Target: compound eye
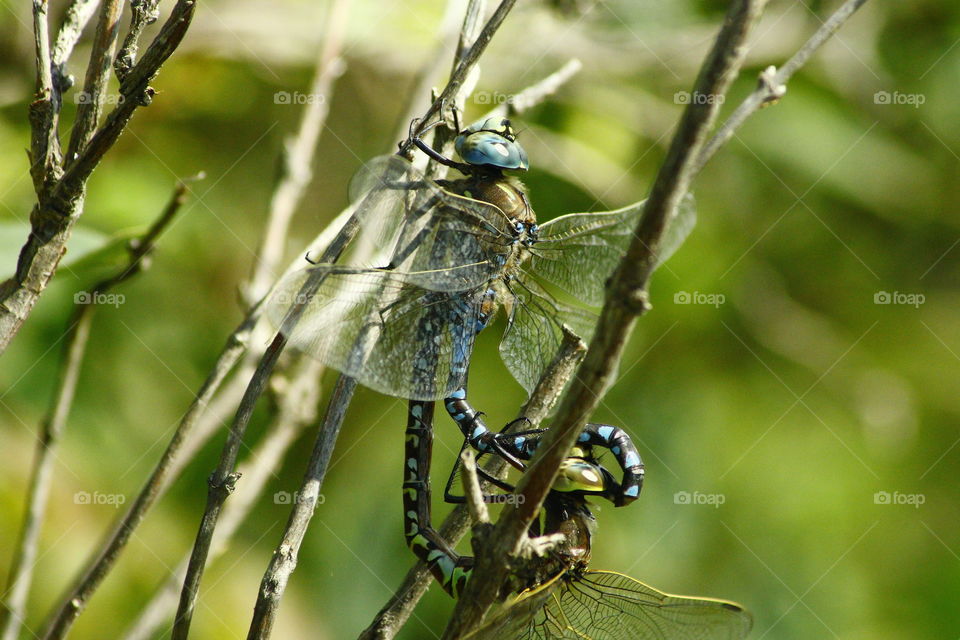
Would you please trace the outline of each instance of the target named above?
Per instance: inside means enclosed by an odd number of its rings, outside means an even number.
[[[532,224],[527,232],[531,235],[536,236],[538,233],[539,228],[537,224]]]
[[[524,226],[522,222],[517,221],[514,225],[514,229],[517,234],[519,234],[523,232],[524,228]]]

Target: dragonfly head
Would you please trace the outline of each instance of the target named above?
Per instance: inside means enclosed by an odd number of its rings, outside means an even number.
[[[459,133],[455,141],[456,151],[465,162],[471,165],[492,167],[503,169],[527,170],[529,166],[526,152],[516,140],[516,134],[507,118],[493,117],[474,123]]]

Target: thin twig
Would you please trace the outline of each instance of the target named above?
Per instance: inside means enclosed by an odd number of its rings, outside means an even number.
[[[318,139],[328,114],[333,83],[345,71],[344,63],[339,57],[345,33],[348,3],[338,2],[331,13],[329,25],[315,65],[315,72],[310,87],[311,96],[302,112],[298,131],[285,141],[281,160],[279,181],[271,197],[269,218],[265,228],[247,296],[254,300],[262,298],[278,277],[277,269],[283,254],[290,221],[312,177],[312,163]]]
[[[186,187],[181,183],[176,188],[165,209],[144,235],[130,243],[128,261],[116,274],[99,282],[88,292],[78,292],[77,304],[67,323],[65,334],[62,365],[51,407],[41,429],[26,502],[25,515],[7,584],[2,630],[2,640],[16,640],[24,619],[27,598],[32,581],[40,534],[51,487],[55,455],[71,409],[93,317],[99,297],[141,271],[159,236],[168,226],[186,200]]]
[[[138,106],[149,104],[153,94],[149,83],[183,39],[193,16],[196,0],[178,0],[170,16],[143,56],[121,83],[119,102],[87,144],[77,144],[79,155],[65,158],[66,168],[62,176],[59,157],[55,150],[56,131],[53,104],[60,99],[53,95],[57,88],[53,87],[45,0],[34,0],[35,32],[37,45],[38,87],[30,112],[32,129],[31,164],[38,201],[31,213],[31,232],[20,252],[14,276],[0,285],[0,354],[5,350],[28,316],[56,270],[74,225],[81,213],[86,182],[101,159],[117,140]],[[88,136],[85,125],[76,131],[78,141]],[[103,38],[97,37],[99,44],[105,41],[107,30]]]
[[[139,40],[145,27],[157,21],[159,17],[158,5],[160,0],[130,0],[131,12],[131,21],[129,30],[114,62],[114,66],[118,79],[123,80],[132,67],[139,51]]]
[[[476,458],[471,448],[464,448],[460,455],[461,466],[464,475],[463,484],[465,492],[465,502],[471,521],[475,523],[484,524],[490,523],[489,512],[484,501],[476,465]]]
[[[51,186],[59,177],[60,149],[56,134],[54,105],[59,103],[59,92],[53,84],[47,10],[49,3],[45,0],[33,0],[33,18],[36,72],[35,94],[29,108],[29,118],[31,126],[31,174],[38,199],[45,199]]]
[[[431,88],[434,84],[434,79],[445,59],[445,52],[456,49],[462,30],[464,0],[448,0],[446,10],[434,39],[437,43],[425,57],[425,62],[415,75],[410,90],[403,92],[404,108],[400,110],[395,128],[397,132],[396,139],[404,139],[408,134],[411,121],[420,114],[422,101],[430,95]]]
[[[558,353],[534,390],[525,406],[521,410],[519,416],[528,419],[530,423],[516,426],[524,429],[537,427],[555,405],[563,389],[586,352],[586,346],[577,336],[567,331]],[[367,628],[359,635],[359,640],[390,640],[399,632],[432,582],[432,576],[424,563],[418,561],[406,575],[403,582]],[[457,505],[444,520],[438,530],[440,536],[454,545],[467,533],[471,524],[465,505]],[[507,462],[495,455],[484,466],[484,470],[495,477],[504,478],[507,470]]]
[[[751,115],[762,107],[783,97],[786,91],[786,84],[795,72],[804,66],[810,58],[867,0],[847,0],[835,13],[831,15],[794,55],[778,70],[774,67],[769,67],[760,74],[757,87],[737,108],[727,119],[699,154],[693,173],[698,173],[720,147],[724,145]]]
[[[99,0],[73,0],[65,12],[63,23],[59,31],[51,53],[54,74],[62,73],[62,67],[71,55],[74,47],[81,37],[84,27],[96,11]],[[58,82],[55,76],[54,81]],[[66,90],[67,86],[61,89]]]
[[[53,114],[51,127],[55,132],[58,127],[63,93],[69,90],[75,82],[74,77],[66,73],[66,63],[73,51],[74,47],[79,40],[86,25],[96,11],[99,0],[73,0],[66,10],[62,24],[52,48],[51,54],[52,74],[54,91],[52,104]]]
[[[509,569],[503,558],[515,555],[530,524],[539,512],[542,502],[553,483],[560,464],[574,443],[580,429],[592,412],[615,369],[624,345],[637,316],[646,309],[646,284],[655,264],[655,253],[667,224],[688,189],[694,161],[716,116],[720,100],[691,101],[684,113],[665,160],[651,190],[640,225],[623,261],[608,283],[608,296],[586,358],[577,371],[570,390],[562,402],[559,420],[545,437],[528,472],[521,478],[518,490],[524,498],[515,508],[505,508],[484,552],[478,555],[473,575],[456,607],[442,638],[451,640],[478,626],[508,578]],[[743,61],[747,33],[762,11],[764,0],[740,0],[734,3],[695,84],[695,95],[724,96]]]
[[[504,115],[510,117],[521,115],[532,107],[541,103],[548,97],[552,95],[582,69],[582,64],[579,59],[574,58],[569,60],[559,69],[536,84],[512,96],[508,102],[493,109],[490,115]]]
[[[239,327],[230,336],[211,373],[179,425],[167,448],[137,499],[108,536],[85,576],[105,575],[148,510],[165,492],[203,445],[220,427],[225,413],[233,413],[263,349],[256,346],[262,342],[254,336],[261,310],[260,305],[253,305]],[[286,174],[282,173],[274,193],[285,188],[287,196],[280,198],[273,196],[265,227],[277,230],[274,234],[265,233],[258,255],[281,255],[289,217],[302,196],[303,188],[291,189]],[[308,175],[317,132],[322,126],[322,120],[304,118],[292,147],[299,150],[308,149],[311,154],[295,153],[296,163],[301,163],[308,168],[291,168],[290,175]],[[270,274],[269,262],[259,258],[251,280],[256,280],[259,274]],[[68,596],[61,609],[74,599],[80,590],[88,590],[88,598],[97,585],[81,586]],[[229,384],[221,386],[230,372],[245,353],[244,361],[234,374]],[[262,285],[249,284],[247,289],[261,297],[267,293]],[[309,144],[302,139],[308,136],[313,140]],[[87,585],[87,580],[81,579],[78,584]]]
[[[270,377],[286,342],[286,337],[304,309],[303,303],[296,305],[277,333],[257,365],[239,405],[217,467],[208,481],[208,499],[184,578],[171,638],[184,640],[188,635],[199,585],[221,509],[239,477],[234,471],[242,440],[254,408]],[[281,250],[277,245],[283,241],[287,224],[298,199],[302,194],[315,145],[297,142],[297,156],[290,158],[305,165],[294,169],[299,175],[291,174],[290,181],[281,183],[284,195],[275,195],[270,214],[277,217],[276,231],[264,247],[270,254],[261,256],[260,281],[265,282],[272,265],[262,259],[274,260]],[[338,58],[349,0],[340,0],[332,7],[314,86],[327,95],[333,79],[338,75],[341,64]],[[353,214],[323,253],[321,261],[335,262],[359,229],[359,220]],[[303,117],[300,134],[315,141],[327,111],[319,110]]]
[[[113,59],[113,54],[119,31],[119,25],[123,4],[122,0],[103,0],[91,54],[88,63],[83,89],[76,97],[78,105],[67,153],[66,160],[67,167],[75,159],[87,144],[97,128],[102,112]]]
[[[275,551],[262,581],[247,638],[253,640],[268,638],[272,631],[280,601],[285,591],[286,585],[296,565],[299,549],[316,506],[320,491],[344,416],[349,402],[331,402],[319,433],[302,483],[295,494],[296,498],[280,545]],[[332,397],[350,398],[357,384],[355,379],[340,375]]]
[[[462,90],[462,85],[485,51],[491,40],[514,5],[517,0],[502,0],[499,6],[481,31],[476,40],[462,56],[443,91],[432,103],[413,131],[414,137],[422,133],[425,127],[429,125],[433,117],[439,114],[442,107],[452,104],[458,92]],[[409,156],[414,148],[413,137],[404,141],[400,146],[398,155]]]
[[[213,562],[228,549],[230,540],[256,504],[264,488],[282,462],[287,451],[308,425],[314,422],[320,397],[319,379],[323,367],[320,362],[309,358],[303,358],[289,370],[290,382],[281,395],[282,400],[276,415],[266,430],[267,436],[251,453],[250,460],[239,468],[244,478],[244,490],[226,505],[221,521],[214,537],[209,561]],[[156,633],[172,616],[177,606],[180,589],[190,556],[185,556],[148,604],[142,608],[142,613],[123,636],[121,640],[146,640],[156,637]]]

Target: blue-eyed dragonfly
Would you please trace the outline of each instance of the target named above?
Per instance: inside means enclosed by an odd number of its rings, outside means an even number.
[[[540,523],[532,535],[559,534],[560,541],[546,555],[514,563],[514,576],[500,589],[504,604],[492,615],[487,623],[468,637],[477,640],[741,640],[748,635],[753,620],[740,605],[726,600],[669,595],[621,573],[588,570],[596,521],[587,504],[589,496],[615,501],[619,486],[611,474],[596,461],[589,447],[576,447],[561,467],[560,474],[545,502]],[[460,597],[473,569],[473,558],[459,555],[431,526],[430,479],[433,402],[412,401],[407,423],[404,487],[404,519],[407,542],[445,590],[454,597]]]
[[[305,302],[305,312],[287,337],[290,344],[377,391],[414,400],[440,400],[473,447],[482,452],[496,452],[520,469],[535,447],[536,433],[517,438],[490,431],[466,399],[467,370],[476,334],[486,326],[499,306],[506,310],[508,324],[500,345],[501,355],[512,375],[530,392],[557,352],[565,325],[587,340],[593,330],[594,315],[553,297],[539,281],[554,285],[585,306],[601,305],[606,281],[622,257],[643,212],[643,202],[610,212],[568,214],[538,225],[523,184],[504,170],[525,171],[528,160],[507,119],[489,118],[461,131],[454,144],[464,163],[446,159],[416,138],[417,146],[435,160],[461,171],[464,179],[431,181],[409,161],[398,156],[382,156],[366,164],[351,184],[351,193],[361,231],[352,246],[358,256],[380,251],[382,268],[347,257],[338,264],[317,264],[285,277],[275,290],[266,313],[278,327],[308,280],[321,282]],[[635,450],[625,450],[622,430],[604,425],[586,425],[581,441],[611,449],[624,471],[618,505],[637,499],[642,482],[642,465]],[[657,260],[665,261],[687,236],[696,220],[689,197],[669,226]]]

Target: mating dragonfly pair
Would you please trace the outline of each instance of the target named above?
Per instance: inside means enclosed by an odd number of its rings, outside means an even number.
[[[527,170],[528,160],[507,119],[490,118],[461,131],[454,146],[464,162],[449,160],[415,137],[414,144],[432,159],[465,175],[461,180],[431,180],[404,158],[390,155],[374,159],[363,168],[350,187],[360,233],[350,247],[354,253],[335,264],[318,264],[287,276],[275,289],[267,313],[279,327],[294,300],[305,306],[299,321],[287,334],[288,342],[372,389],[410,399],[407,468],[404,498],[408,543],[429,564],[446,589],[456,596],[467,576],[465,563],[429,526],[428,450],[416,449],[432,431],[432,402],[440,399],[470,445],[481,454],[497,454],[522,471],[541,440],[539,429],[513,434],[491,431],[466,398],[467,370],[476,335],[489,324],[499,306],[506,310],[507,324],[499,349],[510,372],[530,392],[555,356],[566,327],[588,340],[594,316],[551,295],[541,282],[555,286],[585,306],[600,306],[606,281],[624,254],[643,211],[643,202],[612,212],[569,214],[539,225],[522,184],[503,170]],[[571,495],[601,495],[620,507],[636,499],[642,486],[644,465],[625,431],[608,425],[587,424],[578,439],[587,452],[593,445],[611,450],[623,473],[619,483],[589,457],[571,466],[601,479],[601,486],[579,487]],[[661,263],[682,243],[694,223],[693,204],[687,199],[670,225],[657,257]],[[734,638],[740,635],[705,635],[700,630],[696,634],[631,636],[646,637]],[[657,619],[665,609],[638,603],[638,609]],[[587,575],[564,562],[564,575]],[[716,602],[714,609],[733,612],[732,605]],[[589,513],[584,504],[562,513]],[[425,406],[430,406],[431,420],[424,419]],[[625,638],[628,634],[596,637]]]

